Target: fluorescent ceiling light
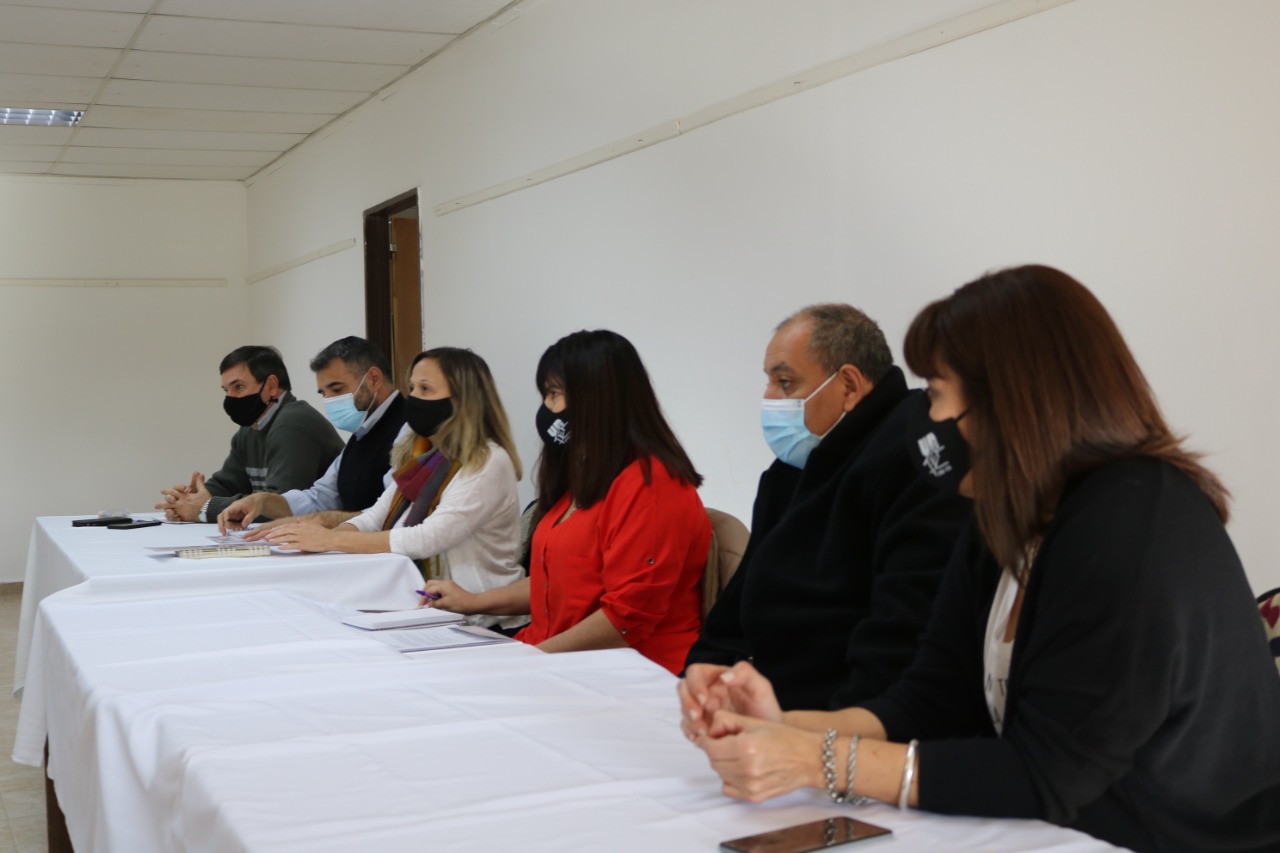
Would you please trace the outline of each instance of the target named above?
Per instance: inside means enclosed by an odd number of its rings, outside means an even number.
[[[76,126],[83,115],[83,111],[47,109],[25,109],[0,107],[0,125],[35,125],[61,127]]]

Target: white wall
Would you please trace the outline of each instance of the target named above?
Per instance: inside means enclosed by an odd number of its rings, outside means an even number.
[[[65,287],[0,284],[0,361],[4,371],[0,466],[4,511],[0,521],[0,582],[22,580],[32,519],[41,515],[90,514],[109,508],[149,511],[162,489],[200,469],[207,473],[220,466],[235,428],[222,412],[217,364],[248,332],[245,286],[245,192],[242,184],[0,177],[0,279],[226,279],[222,287]]]
[[[1268,38],[1280,29],[1280,6],[1267,0],[1083,0],[847,78],[573,175],[443,217],[430,213],[436,204],[536,169],[816,65],[984,5],[976,0],[812,0],[803,4],[756,0],[542,0],[508,24],[472,36],[249,185],[249,271],[258,271],[360,233],[360,211],[417,185],[423,209],[426,343],[470,345],[491,361],[529,462],[535,454],[533,366],[545,345],[577,327],[612,327],[630,336],[646,359],[667,412],[706,478],[704,501],[747,517],[757,475],[770,459],[757,427],[761,354],[772,324],[804,303],[849,300],[880,320],[895,347],[919,307],[991,267],[1034,261],[1059,265],[1088,284],[1113,311],[1178,430],[1187,432],[1236,493],[1234,535],[1256,588],[1280,585],[1280,564],[1271,558],[1269,500],[1280,462],[1268,452],[1277,413],[1261,368],[1280,354],[1271,325],[1280,301],[1270,279],[1280,260],[1273,233],[1280,211],[1280,171],[1272,148],[1280,132],[1280,102],[1273,93],[1280,62]],[[250,293],[254,337],[306,351],[363,328],[359,248],[256,284]]]

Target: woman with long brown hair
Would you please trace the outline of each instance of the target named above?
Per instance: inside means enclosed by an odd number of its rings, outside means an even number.
[[[911,369],[928,380],[930,401],[916,432],[923,476],[975,499],[976,523],[958,544],[920,652],[897,686],[861,707],[834,712],[780,712],[767,681],[745,663],[724,672],[708,695],[681,693],[686,733],[707,752],[729,795],[758,801],[805,786],[824,788],[835,798],[866,796],[944,813],[1045,819],[1136,850],[1280,850],[1280,687],[1244,571],[1226,533],[1227,492],[1167,427],[1151,390],[1108,313],[1085,287],[1059,270],[1030,265],[985,276],[922,310],[906,335],[905,354]]]
[[[430,605],[461,613],[530,614],[531,622],[516,638],[553,652],[630,646],[666,668],[678,673],[701,625],[701,581],[710,545],[710,523],[696,491],[702,480],[665,419],[639,354],[625,337],[607,330],[573,332],[555,343],[542,355],[535,378],[544,401],[535,419],[544,447],[536,473],[540,519],[533,536],[528,579],[475,596],[446,581],[428,583],[424,590],[437,597]]]

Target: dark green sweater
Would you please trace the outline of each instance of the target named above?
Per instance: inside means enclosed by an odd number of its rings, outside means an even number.
[[[264,491],[280,494],[291,489],[306,489],[322,476],[343,447],[343,442],[323,414],[287,391],[269,420],[260,429],[241,427],[232,438],[230,452],[219,471],[207,479],[205,484],[212,496],[206,515],[210,521],[237,499],[253,492]]]

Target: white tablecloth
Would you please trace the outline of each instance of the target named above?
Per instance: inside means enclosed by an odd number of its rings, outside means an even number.
[[[218,533],[215,524],[166,525],[132,530],[110,530],[100,527],[73,528],[69,517],[39,517],[33,526],[28,553],[14,672],[13,693],[22,691],[27,678],[32,633],[38,604],[53,593],[82,584],[85,595],[124,594],[149,597],[199,594],[216,591],[279,588],[294,591],[312,598],[372,609],[395,609],[415,606],[419,600],[412,591],[421,585],[421,575],[410,559],[399,555],[293,554],[268,557],[195,560],[153,557],[147,547],[212,545],[207,536]]]
[[[881,807],[839,808],[814,791],[755,806],[727,800],[703,756],[678,731],[673,676],[629,650],[546,656],[519,644],[402,656],[324,617],[312,605],[276,591],[180,599],[84,603],[64,594],[46,600],[34,643],[44,658],[45,691],[60,698],[47,709],[51,773],[77,851],[449,851],[714,851],[721,840],[844,813],[892,828],[895,836],[875,843],[885,850],[1051,851],[1070,853],[1112,849],[1086,836],[1042,823],[948,818]],[[19,735],[32,724],[24,703]]]

